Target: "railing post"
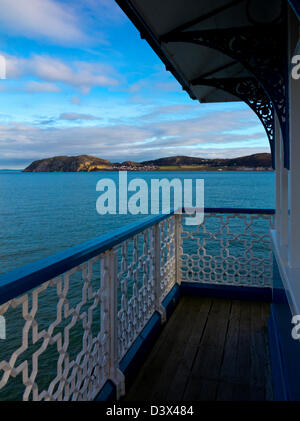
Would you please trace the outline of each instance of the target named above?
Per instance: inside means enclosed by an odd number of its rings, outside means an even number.
[[[183,219],[181,214],[175,214],[175,267],[175,281],[179,286],[181,283],[182,279],[181,266],[182,244],[182,235],[181,237],[182,229],[182,223]]]
[[[118,300],[117,267],[118,262],[116,252],[112,249],[104,253],[105,259],[105,271],[107,271],[108,277],[107,290],[108,302],[108,321],[109,353],[109,378],[116,386],[117,398],[118,400],[120,396],[125,395],[125,380],[124,375],[119,368],[118,347],[118,324],[117,320],[118,306]]]
[[[159,223],[154,226],[154,262],[155,272],[154,276],[155,288],[155,310],[159,312],[161,316],[162,323],[166,322],[166,310],[163,306],[161,300],[162,296],[161,283],[161,241],[160,225]]]

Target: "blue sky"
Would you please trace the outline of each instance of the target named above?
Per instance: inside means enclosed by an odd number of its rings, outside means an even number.
[[[113,0],[0,0],[0,54],[6,58],[7,78],[0,81],[0,168],[23,168],[34,160],[59,155],[89,154],[120,162],[126,160],[142,161],[166,156],[181,155],[204,157],[231,157],[269,151],[268,140],[261,124],[253,112],[244,103],[202,104],[191,100],[161,62]]]

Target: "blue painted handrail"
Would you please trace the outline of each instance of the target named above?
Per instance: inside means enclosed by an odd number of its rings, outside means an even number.
[[[151,216],[144,218],[139,222],[135,222],[124,227],[116,229],[108,233],[53,255],[21,267],[0,276],[0,305],[42,284],[50,279],[52,279],[94,257],[112,248],[123,241],[168,218],[175,211],[171,211],[170,214],[166,214]],[[232,213],[255,214],[273,214],[276,212],[271,209],[255,209],[205,208],[205,213]]]
[[[38,286],[50,279],[52,279],[94,257],[110,249],[129,238],[162,221],[174,213],[174,210],[169,214],[165,214],[146,217],[142,221],[132,223],[90,240],[45,258],[18,268],[0,276],[0,305],[17,296],[28,291],[33,288]]]
[[[235,214],[264,214],[271,215],[275,214],[275,210],[273,209],[265,209],[245,208],[240,208],[242,209],[236,208],[205,208],[204,211],[206,213],[214,213]]]

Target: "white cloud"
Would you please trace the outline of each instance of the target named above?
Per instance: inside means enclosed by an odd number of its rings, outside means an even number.
[[[35,77],[43,81],[54,83],[61,83],[73,86],[85,94],[89,93],[91,88],[97,86],[111,87],[119,85],[117,72],[111,66],[100,63],[91,63],[80,61],[65,63],[57,58],[55,58],[45,55],[34,55],[30,58],[20,58],[3,54],[5,55],[7,63],[7,78],[10,80],[19,78],[25,76]]]
[[[34,39],[39,39],[43,38],[54,42],[58,44],[67,45],[84,45],[90,42],[89,36],[84,33],[80,26],[80,21],[70,6],[58,2],[53,0],[0,0],[0,25],[4,30],[14,36],[19,35]]]

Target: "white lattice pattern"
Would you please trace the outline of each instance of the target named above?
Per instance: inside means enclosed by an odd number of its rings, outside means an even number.
[[[160,261],[161,295],[163,299],[166,296],[170,290],[174,285],[176,281],[176,273],[175,250],[176,245],[175,234],[175,224],[176,218],[181,218],[181,214],[176,216],[173,216],[164,221],[160,222],[159,226],[160,240]]]
[[[156,226],[149,228],[143,232],[124,242],[115,249],[118,257],[118,268],[117,275],[119,304],[118,319],[118,354],[120,359],[123,357],[142,330],[153,314],[155,310],[160,310],[161,303],[163,299],[175,283],[175,238],[174,234],[175,218],[174,216],[161,222]],[[156,281],[160,287],[158,295],[156,297]],[[160,269],[156,272],[156,265]]]
[[[55,279],[44,283],[39,287],[19,297],[8,302],[0,307],[0,314],[5,315],[8,327],[15,324],[7,336],[5,344],[5,349],[1,349],[1,355],[6,354],[7,358],[0,361],[0,395],[3,400],[1,389],[5,389],[5,399],[42,400],[93,400],[108,377],[108,340],[107,321],[105,315],[105,308],[108,304],[103,302],[105,282],[100,285],[100,275],[101,257],[97,257],[84,264],[77,267]],[[14,326],[18,333],[21,332],[21,345],[14,350],[16,334]],[[24,324],[22,328],[22,319]]]
[[[213,213],[205,215],[203,224],[198,226],[184,226],[182,234],[181,279],[188,282],[199,282],[213,284],[223,284],[268,287],[272,286],[272,254],[269,230],[273,222],[273,215],[255,214],[224,214]]]
[[[156,310],[160,311],[162,300],[175,281],[174,236],[174,216],[161,223],[150,227],[94,258],[52,280],[45,282],[38,287],[0,306],[0,315],[5,316],[8,329],[5,347],[0,348],[0,400],[94,400],[107,379],[113,380],[121,392],[123,379],[119,369],[119,363]]]
[[[127,240],[120,245],[117,250],[118,256],[118,277],[117,275],[119,301],[118,322],[118,354],[120,359],[123,357],[152,315],[155,310],[154,279],[155,268],[154,267],[154,242],[153,227],[144,232],[135,236],[131,239]]]

